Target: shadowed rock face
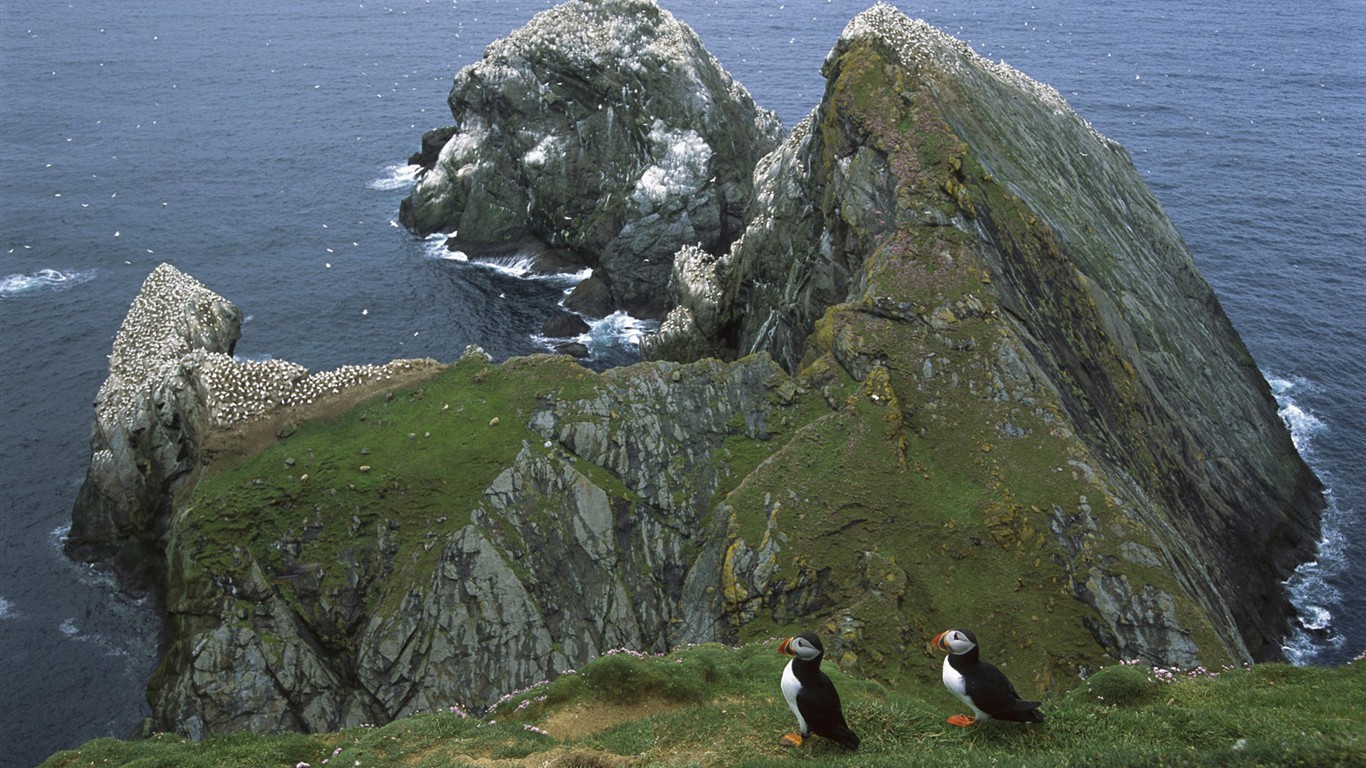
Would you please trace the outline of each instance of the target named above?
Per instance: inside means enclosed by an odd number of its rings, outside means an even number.
[[[722,252],[740,232],[752,194],[750,170],[781,138],[777,117],[759,108],[702,45],[694,32],[650,0],[573,1],[537,15],[528,25],[489,46],[482,61],[458,73],[448,100],[456,125],[429,133],[417,158],[427,169],[400,209],[401,220],[417,234],[450,233],[450,246],[483,256],[519,248],[588,265],[610,290],[613,306],[643,317],[659,317],[673,253],[682,245],[697,245],[710,252]]]
[[[417,360],[312,374],[288,363],[246,364],[229,357],[240,312],[170,266],[152,273],[121,328],[97,410],[92,470],[73,514],[73,549],[145,564],[142,580],[164,583],[168,647],[149,686],[154,728],[197,736],[236,730],[329,730],[455,704],[478,706],[619,647],[659,652],[684,643],[762,639],[798,626],[820,628],[832,661],[896,685],[938,685],[938,663],[924,649],[933,627],[972,624],[1023,691],[1058,689],[1115,657],[1179,667],[1275,658],[1289,611],[1279,583],[1313,545],[1321,501],[1317,482],[1295,453],[1263,381],[1163,213],[1119,147],[1093,131],[1052,91],[882,4],[853,19],[826,61],[823,103],[756,167],[713,166],[713,174],[754,172],[754,213],[730,249],[685,244],[671,261],[668,318],[644,350],[656,360],[597,374],[564,357],[517,358],[495,366],[476,347],[450,367]],[[499,44],[457,83],[457,93],[513,54],[597,72],[584,29],[654,38],[668,20],[650,3],[569,3],[552,13],[591,15],[596,26],[548,29],[545,18]],[[546,79],[517,101],[516,114],[570,109]],[[487,169],[477,160],[480,194],[517,187],[521,169]],[[676,30],[675,59],[658,65],[676,74],[696,64],[695,39]],[[643,89],[606,103],[623,112],[660,98]],[[463,147],[459,125],[423,185]],[[541,71],[516,65],[499,82]]]

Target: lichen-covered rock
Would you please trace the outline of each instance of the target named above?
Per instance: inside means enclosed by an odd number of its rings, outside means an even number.
[[[967,414],[930,411],[967,394],[983,403],[1011,404],[1047,417],[1038,426],[1075,441],[1072,461],[1119,509],[1126,528],[1154,538],[1141,544],[1103,524],[1087,535],[1122,552],[1148,551],[1200,605],[1223,646],[1237,659],[1276,659],[1291,611],[1281,582],[1313,549],[1322,502],[1318,483],[1294,450],[1268,387],[1198,271],[1184,243],[1119,146],[1091,129],[1054,90],[975,54],[970,47],[881,3],[852,21],[825,64],[828,86],[822,105],[756,170],[758,213],[743,237],[702,271],[688,258],[674,262],[672,311],[643,349],[651,357],[687,360],[706,353],[730,359],[764,349],[793,372],[827,354],[858,379],[880,364],[900,374],[893,383],[922,431]],[[1193,660],[1193,645],[1162,600],[1077,550],[1086,566],[1069,565],[1077,595],[1097,607],[1096,636],[1119,653]],[[983,446],[1019,445],[1031,429],[1005,413]]]
[[[650,0],[572,0],[535,16],[527,25],[488,47],[483,60],[459,72],[448,98],[455,126],[426,136],[420,159],[427,169],[399,210],[403,223],[419,234],[450,233],[450,245],[477,254],[532,240],[551,248],[559,257],[590,266],[610,291],[613,305],[643,317],[658,317],[662,311],[662,291],[674,252],[686,244],[721,253],[741,231],[752,194],[750,169],[781,139],[778,119],[758,106],[706,50],[694,32]],[[439,154],[433,158],[427,144],[445,138]]]
[[[246,728],[269,731],[330,729],[453,705],[486,706],[509,690],[551,677],[619,647],[661,652],[681,644],[734,638],[739,623],[723,621],[724,602],[719,593],[721,539],[712,537],[713,499],[728,482],[733,444],[771,439],[770,424],[795,411],[798,396],[780,369],[763,355],[738,363],[659,364],[592,374],[559,357],[525,365],[526,371],[504,373],[478,354],[469,354],[455,370],[402,399],[373,405],[377,415],[350,415],[342,435],[286,439],[303,459],[285,458],[286,480],[260,477],[255,463],[216,479],[168,522],[166,545],[169,646],[149,689],[155,727],[202,735]],[[386,453],[355,432],[379,430],[455,378],[481,389],[492,375],[526,384],[525,423],[462,414],[472,401],[444,402],[432,412],[494,430],[502,447],[471,449],[498,469],[476,495],[447,506],[407,496],[410,485],[445,484],[446,464],[433,465],[433,477],[407,466],[419,456],[385,467]],[[554,383],[577,377],[589,384],[573,393],[552,390]],[[443,430],[422,436],[444,443],[472,438]],[[323,450],[375,463],[346,467]],[[357,485],[377,475],[377,497]],[[452,461],[451,471],[470,472],[468,462]],[[250,530],[250,546],[233,543]]]

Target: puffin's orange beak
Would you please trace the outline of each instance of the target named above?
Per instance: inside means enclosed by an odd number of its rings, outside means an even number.
[[[943,641],[944,638],[948,631],[944,631],[935,636],[932,641],[932,646],[941,650],[949,650]]]
[[[790,649],[790,644],[793,638],[788,638],[781,643],[778,649],[778,653],[785,655],[792,655]]]

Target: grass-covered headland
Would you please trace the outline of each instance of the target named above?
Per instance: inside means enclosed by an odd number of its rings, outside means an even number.
[[[78,766],[222,767],[493,766],[769,766],[784,765],[931,766],[1131,766],[1366,766],[1366,660],[1332,669],[1269,664],[1222,670],[1176,671],[1121,664],[1104,668],[1069,691],[1044,701],[1045,724],[1029,726],[992,721],[962,730],[944,723],[960,707],[941,686],[896,693],[877,683],[849,677],[825,664],[843,697],[847,719],[863,740],[857,754],[816,736],[797,749],[778,746],[778,738],[795,726],[777,685],[786,658],[776,654],[777,640],[734,648],[703,644],[656,657],[625,651],[608,654],[551,682],[512,694],[487,711],[468,711],[457,702],[442,711],[414,713],[382,727],[364,727],[335,733],[219,736],[197,742],[164,734],[137,741],[100,739],[50,757],[41,768],[74,768]],[[926,644],[924,664],[938,665]]]

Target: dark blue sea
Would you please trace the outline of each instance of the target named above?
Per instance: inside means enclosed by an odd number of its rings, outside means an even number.
[[[3,0],[0,20],[0,766],[27,766],[96,736],[125,736],[146,713],[143,685],[155,662],[157,623],[146,606],[121,598],[109,582],[64,558],[60,545],[89,456],[91,409],[119,323],[143,279],[162,260],[172,263],[239,305],[248,316],[238,354],[292,360],[314,369],[418,355],[453,361],[472,342],[500,358],[544,349],[535,332],[565,290],[563,284],[444,259],[395,224],[422,131],[450,122],[444,102],[454,73],[551,2],[476,0],[305,0],[250,4],[184,0]],[[1338,664],[1366,650],[1366,238],[1366,10],[1360,0],[1218,3],[988,0],[974,3],[896,4],[1059,90],[1098,130],[1123,143],[1183,234],[1206,277],[1277,393],[1301,450],[1331,490],[1322,551],[1291,583],[1306,620],[1321,631],[1288,639],[1288,651],[1300,663]],[[846,22],[867,4],[824,0],[663,0],[663,5],[695,28],[721,62],[790,128],[815,105],[824,89],[818,68]],[[631,359],[642,324],[617,316],[594,330],[590,344],[598,367]]]

